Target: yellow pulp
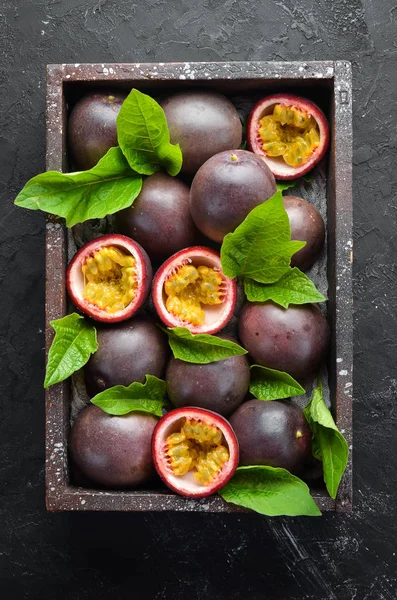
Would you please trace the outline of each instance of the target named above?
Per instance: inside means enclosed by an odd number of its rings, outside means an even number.
[[[84,284],[83,297],[90,303],[111,314],[124,309],[130,304],[134,297],[137,285],[135,267],[135,260],[132,255],[122,252],[120,249],[112,246],[102,248],[89,257],[82,266],[82,271],[84,278]]]
[[[168,436],[166,442],[166,455],[174,475],[179,476],[184,475],[190,471],[194,471],[194,476],[198,483],[204,486],[208,485],[222,469],[224,464],[228,461],[229,457],[228,449],[222,443],[222,432],[217,427],[203,423],[199,420],[186,418],[183,423],[180,432],[174,433]]]
[[[190,264],[185,264],[180,267],[166,281],[164,287],[167,296],[166,303],[166,309],[171,313],[178,317],[182,321],[186,321],[194,325],[202,325],[205,321],[205,313],[201,304],[212,305],[221,304],[223,293],[222,287],[223,281],[221,274],[212,268],[204,266],[195,267]]]
[[[309,159],[313,152],[320,145],[320,136],[318,126],[314,118],[292,106],[277,104],[274,108],[273,114],[263,117],[260,121],[259,135],[263,143],[262,148],[267,155],[271,157],[282,156],[285,162],[289,165],[295,167],[301,166]]]

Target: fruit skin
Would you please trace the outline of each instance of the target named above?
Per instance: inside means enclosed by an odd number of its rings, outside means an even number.
[[[162,378],[164,373],[169,354],[169,347],[166,337],[149,317],[140,315],[126,322],[114,325],[97,327],[98,350],[90,358],[84,368],[84,376],[88,394],[91,397],[115,385],[127,386],[136,381],[143,383],[147,374]]]
[[[211,315],[216,315],[215,319],[209,320],[206,324],[199,326],[189,324],[180,320],[175,316],[166,310],[163,292],[164,284],[168,276],[179,266],[186,262],[192,262],[194,266],[204,265],[221,270],[220,255],[212,249],[202,246],[194,246],[182,250],[174,254],[161,265],[154,277],[152,287],[152,299],[157,314],[164,324],[169,327],[185,327],[189,329],[192,334],[199,333],[213,334],[223,329],[230,320],[233,315],[237,297],[237,284],[235,280],[224,276],[224,280],[226,284],[225,291],[225,295],[223,304],[211,307],[212,309]]]
[[[193,219],[199,230],[212,240],[221,242],[226,234],[233,231],[246,217],[253,208],[267,200],[276,192],[276,183],[273,175],[265,163],[258,157],[250,152],[242,150],[233,150],[219,153],[207,160],[194,177],[190,192],[190,208]]]
[[[90,405],[78,415],[72,427],[69,442],[69,450],[74,465],[87,477],[96,484],[109,488],[131,488],[140,486],[150,480],[155,474],[151,451],[151,436],[158,421],[156,417],[148,414],[135,412],[122,416],[111,416],[95,405]]]
[[[186,184],[174,177],[161,173],[156,173],[145,179],[141,191],[132,206],[117,213],[117,225],[121,232],[137,241],[147,252],[153,260],[162,260],[181,249],[194,244],[198,236],[198,232],[191,217],[189,207],[189,188]]]
[[[171,143],[179,143],[183,154],[183,163],[181,172],[185,174],[194,175],[202,164],[210,157],[222,151],[239,147],[242,141],[242,125],[235,107],[228,98],[216,92],[203,90],[196,90],[177,93],[165,99],[161,104],[166,116],[170,134]]]
[[[155,469],[162,480],[169,488],[180,495],[195,498],[202,498],[213,494],[224,486],[232,477],[238,465],[239,455],[239,447],[237,438],[229,422],[222,416],[214,412],[195,407],[185,407],[172,410],[162,417],[156,425],[152,438],[152,453]],[[187,417],[200,420],[205,423],[211,424],[221,429],[229,451],[229,459],[213,482],[205,487],[200,485],[192,480],[185,480],[186,476],[178,477],[173,474],[164,452],[164,447],[167,436],[173,432],[173,425]]]
[[[265,401],[253,399],[243,403],[233,414],[229,420],[238,439],[240,450],[239,466],[254,465],[263,465],[283,468],[293,472],[300,469],[310,454],[311,448],[312,433],[301,409],[289,401]],[[299,431],[299,437],[295,434]]]
[[[90,169],[103,157],[110,148],[118,145],[117,139],[116,120],[126,94],[115,92],[94,91],[88,93],[76,103],[71,112],[68,123],[68,143],[76,168],[80,170]]]
[[[295,378],[301,380],[315,372],[324,358],[328,347],[330,333],[327,321],[317,306],[312,304],[298,305],[291,305],[287,310],[271,302],[265,303],[246,303],[242,311],[239,324],[239,336],[243,345],[256,363],[274,369],[287,372]]]
[[[66,276],[66,285],[68,293],[72,301],[79,310],[90,317],[98,321],[105,323],[116,323],[129,319],[139,310],[146,300],[149,294],[152,277],[152,268],[150,260],[145,250],[136,242],[130,238],[119,234],[109,234],[94,239],[86,243],[83,247],[79,249],[67,267]],[[122,310],[111,314],[90,303],[82,297],[83,285],[83,278],[81,272],[81,267],[86,258],[106,246],[116,246],[130,253],[136,260],[136,272],[139,283],[134,299]]]
[[[295,266],[304,271],[308,270],[315,262],[319,256],[323,247],[325,238],[325,228],[323,220],[317,209],[309,202],[297,196],[284,196],[283,199],[284,206],[289,218],[291,230],[291,240],[295,240],[306,241],[306,246],[293,255],[291,261],[291,266]]]
[[[238,355],[223,360],[205,364],[197,364],[185,362],[172,357],[169,362],[166,370],[167,394],[175,407],[195,406],[214,411],[224,416],[229,416],[243,401],[248,391],[250,380],[250,372],[248,360],[245,355]]]
[[[291,180],[304,175],[314,168],[326,153],[329,143],[330,136],[328,122],[322,110],[313,102],[305,98],[289,94],[274,94],[263,98],[256,103],[251,112],[248,119],[247,130],[247,139],[250,150],[262,158],[264,162],[268,165],[276,178],[282,180]],[[310,159],[300,167],[295,167],[287,165],[282,159],[269,157],[265,153],[262,149],[262,142],[259,137],[258,130],[260,119],[266,114],[266,110],[273,112],[269,109],[276,104],[283,104],[293,106],[313,116],[316,121],[319,128],[320,136],[320,145],[313,153]]]

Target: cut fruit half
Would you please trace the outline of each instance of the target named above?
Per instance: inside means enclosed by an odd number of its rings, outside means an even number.
[[[324,114],[320,108],[310,100],[289,94],[275,94],[262,99],[255,105],[250,114],[248,122],[247,133],[249,147],[256,154],[262,157],[277,179],[285,180],[294,179],[302,176],[312,169],[323,157],[328,147],[329,141],[329,130],[328,123]]]
[[[239,448],[237,439],[228,421],[219,414],[203,409],[192,407],[186,407],[171,411],[160,419],[154,430],[152,440],[152,450],[154,465],[159,475],[167,486],[178,494],[194,498],[204,497],[213,494],[225,485],[233,475],[237,467],[239,458]]]
[[[126,236],[110,234],[94,239],[83,246],[73,258],[68,267],[66,275],[66,284],[69,295],[72,301],[81,312],[98,321],[107,323],[123,321],[132,317],[145,301],[149,293],[152,276],[152,267],[148,256],[140,245]]]
[[[170,327],[186,327],[193,333],[200,333],[213,334],[224,328],[232,316],[235,306],[237,291],[236,281],[227,277],[223,274],[219,254],[208,248],[200,246],[194,246],[180,251],[169,258],[158,270],[153,281],[152,292],[153,300],[157,313],[164,324]]]

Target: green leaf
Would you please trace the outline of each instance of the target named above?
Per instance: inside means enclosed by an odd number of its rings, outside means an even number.
[[[29,180],[15,200],[16,205],[27,209],[40,210],[65,218],[68,227],[90,219],[99,219],[116,212],[131,205],[140,192],[142,185],[142,177],[131,170],[119,147],[114,147],[90,170],[74,173],[63,173],[56,171],[50,171],[38,175]]]
[[[151,375],[146,375],[145,383],[135,382],[131,383],[128,387],[118,385],[101,392],[91,399],[91,402],[109,414],[114,415],[124,415],[133,411],[146,412],[161,417],[162,415],[162,409],[165,404],[164,397],[166,390],[166,382]]]
[[[342,476],[346,468],[348,457],[348,445],[342,434],[338,430],[331,413],[324,401],[322,391],[322,385],[320,379],[318,387],[314,390],[311,401],[304,411],[306,417],[313,433],[313,455],[323,463],[324,480],[329,494],[331,498],[335,499]]]
[[[291,376],[284,372],[257,365],[251,365],[251,375],[250,392],[258,399],[267,401],[287,398],[304,394],[306,390]]]
[[[49,351],[44,384],[45,388],[64,380],[86,364],[91,354],[95,353],[98,347],[95,327],[87,323],[83,317],[74,313],[49,323],[55,331],[55,336]]]
[[[151,97],[133,89],[123,103],[117,119],[118,142],[132,169],[144,175],[150,175],[162,168],[166,169],[169,174],[174,176],[180,171],[182,164],[182,155],[179,145],[171,145],[168,128],[164,112],[160,105]]]
[[[306,242],[290,241],[290,226],[288,216],[283,205],[282,194],[278,191],[268,200],[253,209],[242,223],[234,232],[226,235],[222,243],[221,254],[222,269],[225,275],[232,278],[241,275],[263,283],[272,283],[278,280],[290,267],[290,260],[292,255],[305,246]]]
[[[284,469],[267,466],[249,466],[245,467],[239,467],[229,483],[218,492],[222,498],[228,502],[245,507],[267,516],[297,516],[301,515],[312,516],[320,516],[321,513],[310,493],[308,486],[301,480]]]
[[[271,300],[285,308],[292,304],[301,304],[321,302],[327,300],[317,289],[311,280],[302,272],[296,267],[289,269],[278,281],[270,284],[263,284],[247,278],[244,279],[244,289],[248,300],[252,302],[264,302]]]
[[[289,181],[278,181],[276,182],[277,190],[281,192],[296,186],[298,180],[291,180]]]
[[[167,333],[170,346],[173,352],[175,358],[188,362],[199,364],[205,364],[218,361],[233,356],[247,354],[246,350],[237,344],[228,340],[225,340],[213,335],[203,334],[192,334],[188,329],[181,327],[162,329]]]

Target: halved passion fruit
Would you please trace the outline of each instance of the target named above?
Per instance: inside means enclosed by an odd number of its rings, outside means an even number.
[[[310,100],[289,94],[275,94],[262,99],[255,105],[250,114],[248,122],[247,135],[250,149],[256,154],[262,157],[277,179],[290,180],[301,176],[309,171],[319,162],[326,152],[329,141],[329,127],[325,116],[321,109]]]
[[[186,327],[193,333],[201,333],[212,334],[221,330],[228,322],[233,314],[236,300],[237,288],[235,280],[228,278],[223,274],[219,254],[208,248],[200,246],[193,246],[180,251],[171,256],[158,270],[153,281],[152,291],[153,301],[157,312],[163,323],[170,327]]]
[[[97,321],[108,322],[119,322],[130,318],[144,303],[149,293],[152,276],[152,267],[148,256],[143,248],[136,242],[126,236],[110,234],[94,239],[83,246],[76,254],[68,266],[66,277],[67,290],[73,303],[84,313]]]
[[[161,418],[154,430],[152,440],[152,450],[154,465],[159,475],[167,486],[180,495],[197,498],[208,496],[214,493],[224,486],[233,475],[237,467],[239,458],[239,450],[237,438],[227,420],[216,413],[195,407],[185,407],[171,411]]]

